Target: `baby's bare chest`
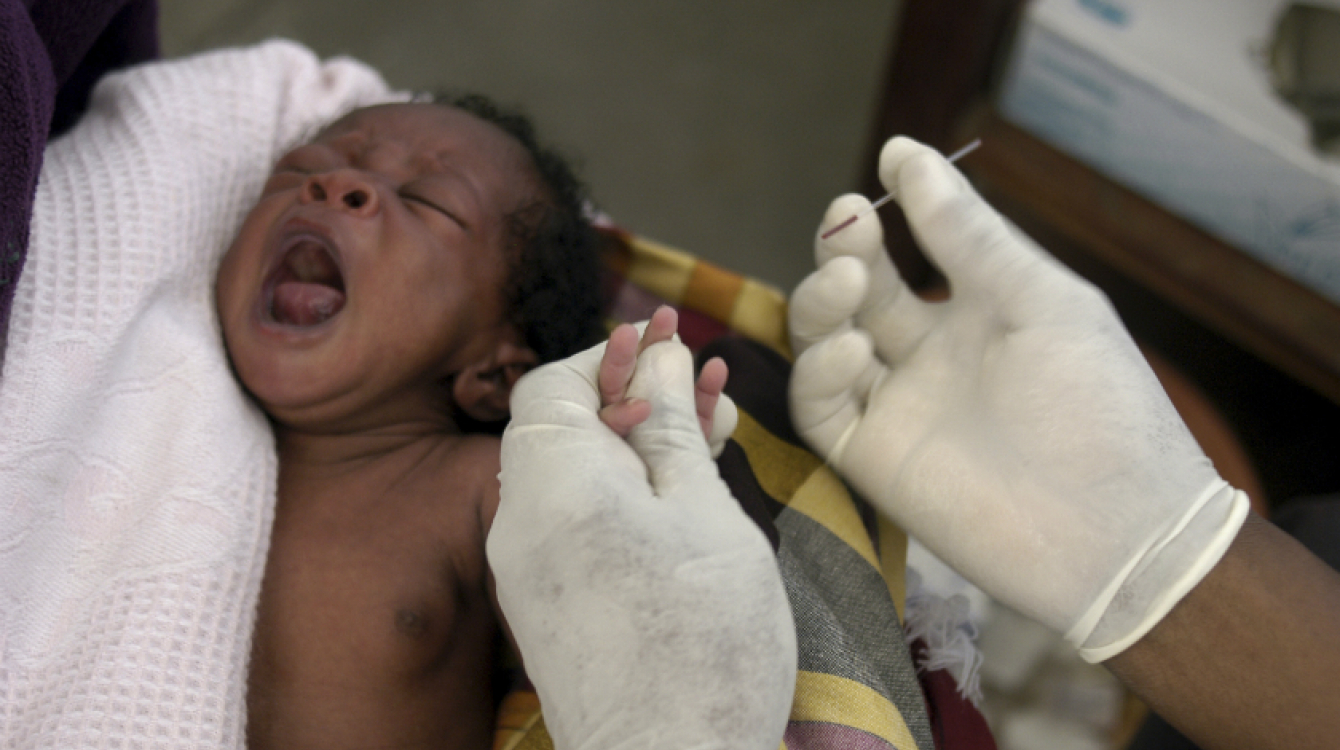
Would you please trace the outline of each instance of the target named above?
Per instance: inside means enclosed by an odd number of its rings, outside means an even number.
[[[490,690],[500,632],[487,590],[481,510],[485,495],[481,481],[496,481],[496,471],[471,471],[453,451],[419,453],[384,470],[325,477],[304,485],[281,463],[279,493],[258,610],[248,681],[248,744],[253,748],[322,748],[388,746],[485,746],[492,712]]]
[[[417,682],[469,655],[457,652],[489,648],[494,621],[484,583],[483,543],[468,498],[443,494],[440,498],[387,495],[380,502],[287,503],[280,497],[262,588],[253,665],[269,669],[278,681],[349,680],[380,683]]]

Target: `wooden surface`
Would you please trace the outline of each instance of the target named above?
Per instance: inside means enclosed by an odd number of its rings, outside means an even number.
[[[1045,246],[1082,272],[1096,261],[1118,272],[1183,313],[1336,404],[1340,404],[1340,306],[1136,194],[1112,182],[1002,119],[991,107],[991,91],[1003,68],[1021,7],[1021,0],[907,0],[889,65],[884,100],[872,132],[864,188],[869,195],[882,194],[874,169],[880,145],[891,135],[906,134],[947,152],[976,136],[983,138],[983,147],[960,164],[990,202],[1027,230],[1046,234]],[[896,211],[883,212],[895,262],[915,288],[936,286],[938,275],[919,253]]]
[[[1340,403],[1340,306],[1130,191],[1110,181],[990,113],[977,129],[985,144],[966,169],[988,201],[1027,223],[1044,223],[1069,240],[1065,249],[1088,254],[1121,272],[1181,310],[1335,402]],[[1065,261],[1063,249],[1056,252]]]

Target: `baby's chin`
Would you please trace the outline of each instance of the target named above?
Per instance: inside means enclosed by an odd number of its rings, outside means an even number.
[[[341,394],[350,391],[349,377],[340,377],[338,350],[334,346],[296,347],[273,340],[278,337],[256,330],[267,326],[257,324],[254,318],[240,325],[225,325],[224,345],[235,377],[243,389],[272,419],[287,422],[332,416],[336,410],[331,406],[340,399]]]
[[[406,435],[418,428],[434,433],[458,432],[457,415],[451,401],[449,389],[440,385],[423,384],[404,387],[378,387],[379,381],[362,377],[352,370],[323,376],[333,369],[329,364],[319,372],[267,367],[235,368],[240,384],[254,403],[264,412],[276,431],[286,434],[353,436],[372,433],[389,428],[410,428],[401,430]]]
[[[349,432],[345,425],[348,421],[347,412],[331,399],[311,398],[289,392],[277,393],[248,385],[243,380],[243,387],[251,398],[264,413],[277,434],[335,434]]]

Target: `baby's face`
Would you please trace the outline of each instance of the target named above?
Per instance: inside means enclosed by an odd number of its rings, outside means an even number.
[[[502,336],[514,336],[502,320],[504,218],[535,189],[525,150],[500,129],[459,110],[431,104],[395,104],[360,110],[335,123],[310,143],[288,153],[280,160],[222,262],[216,282],[216,299],[226,344],[239,377],[272,416],[282,422],[339,419],[395,401],[403,395],[418,399]]]

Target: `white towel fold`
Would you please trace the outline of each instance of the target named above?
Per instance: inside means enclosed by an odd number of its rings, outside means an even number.
[[[355,106],[394,98],[376,73],[350,59],[323,63],[296,43],[277,42],[150,65],[109,77],[98,86],[84,121],[48,147],[37,193],[29,255],[17,292],[0,389],[0,746],[7,748],[235,748],[244,745],[246,671],[254,616],[272,520],[277,460],[264,416],[247,401],[229,370],[212,304],[212,280],[217,263],[279,154],[309,132]]]

